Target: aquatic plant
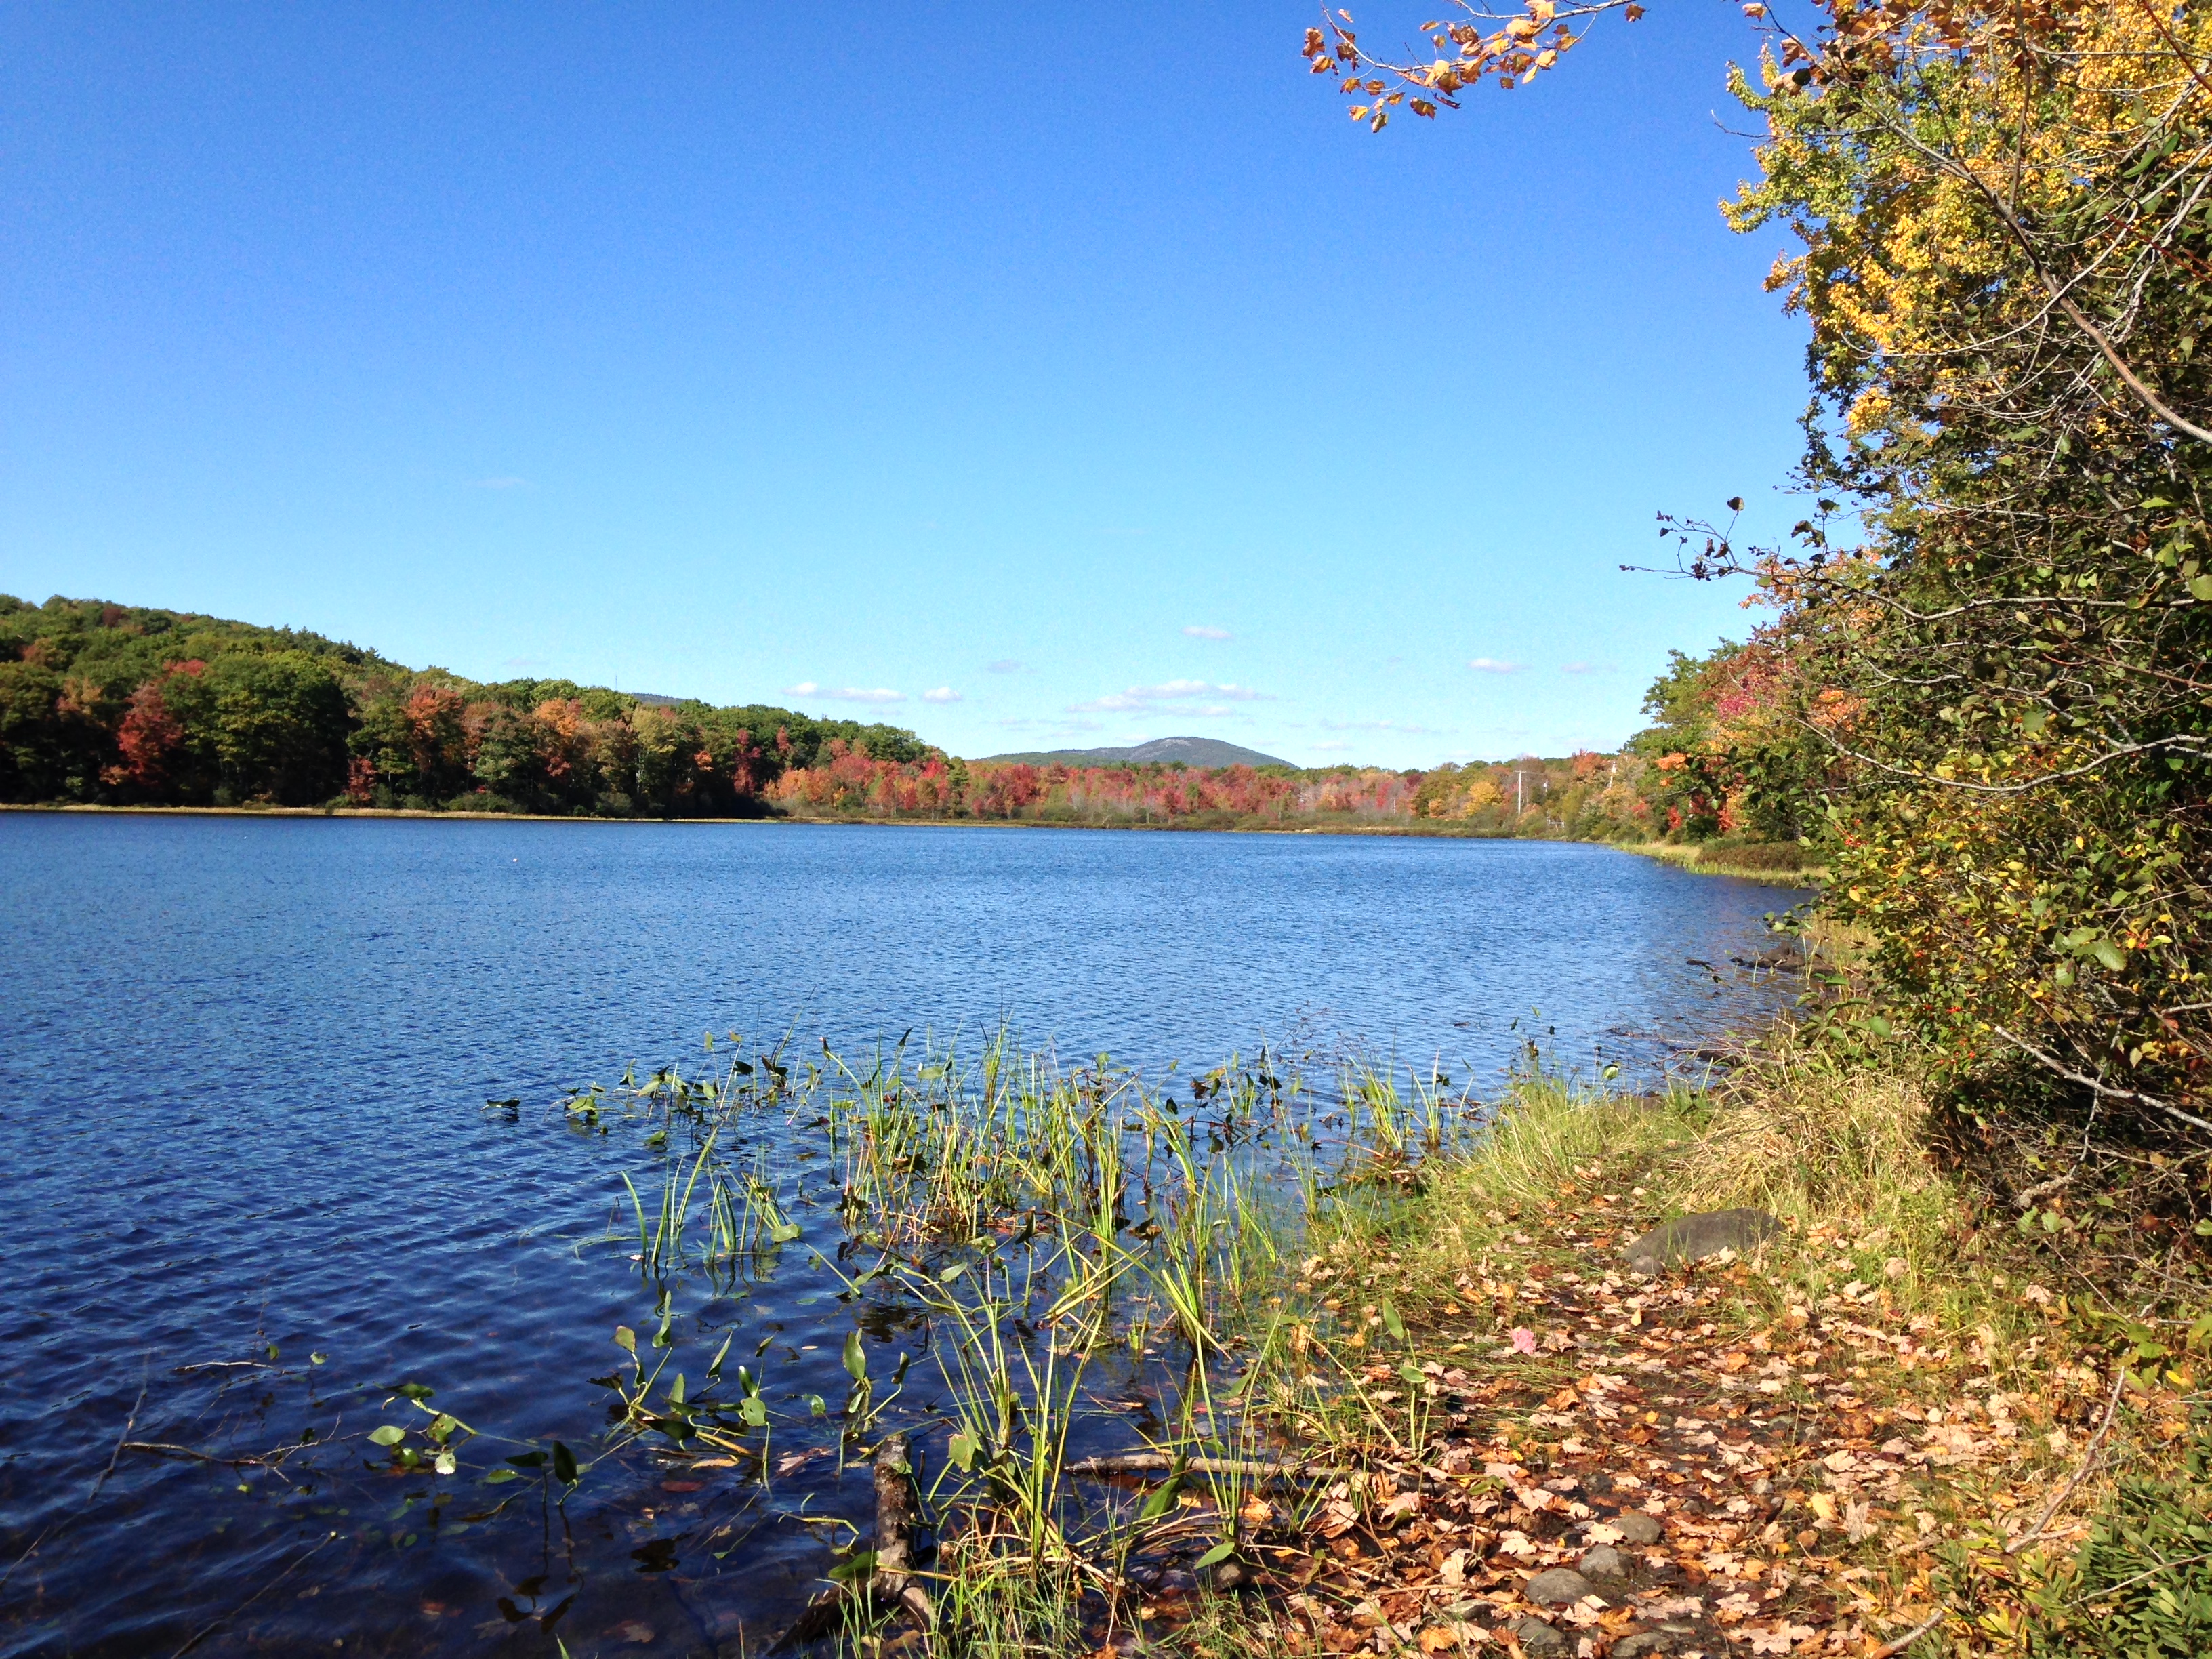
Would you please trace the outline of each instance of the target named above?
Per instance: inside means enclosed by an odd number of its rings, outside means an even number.
[[[773,1434],[832,1435],[842,1459],[863,1458],[893,1424],[912,1432],[943,1540],[943,1559],[924,1571],[934,1620],[984,1649],[1048,1606],[1109,1626],[1131,1616],[1144,1575],[1176,1559],[1231,1574],[1265,1528],[1292,1523],[1317,1503],[1310,1480],[1284,1480],[1283,1430],[1325,1398],[1338,1433],[1406,1450],[1422,1443],[1425,1395],[1380,1390],[1314,1336],[1335,1326],[1332,1312],[1284,1305],[1284,1273],[1313,1216],[1395,1200],[1426,1158],[1456,1142],[1476,1108],[1443,1074],[1354,1064],[1320,1091],[1272,1052],[1164,1087],[1103,1056],[1074,1066],[1019,1048],[1003,1030],[971,1052],[908,1036],[856,1056],[826,1043],[806,1066],[709,1044],[709,1063],[691,1075],[672,1067],[570,1097],[565,1113],[633,1125],[653,1166],[624,1178],[624,1225],[603,1239],[628,1251],[655,1300],[653,1345],[618,1331],[629,1372],[605,1378],[621,1396],[619,1433],[652,1435],[679,1454],[726,1453],[766,1483]],[[881,1385],[856,1324],[842,1356],[851,1384],[841,1412],[811,1396],[805,1418],[786,1419],[747,1365],[724,1381],[728,1334],[702,1381],[671,1366],[673,1285],[690,1271],[712,1288],[773,1273],[775,1251],[795,1244],[836,1277],[850,1305],[902,1310],[940,1384],[936,1411],[901,1410],[911,1352]],[[801,1196],[746,1139],[817,1152],[837,1237],[806,1239]],[[1159,1426],[1135,1435],[1094,1397],[1102,1364],[1121,1396],[1142,1398]],[[853,1554],[840,1569],[840,1595],[867,1578]],[[1103,1437],[1126,1449],[1078,1459],[1071,1448]]]

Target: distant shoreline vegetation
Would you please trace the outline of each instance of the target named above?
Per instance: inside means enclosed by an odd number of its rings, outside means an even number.
[[[805,817],[1237,830],[1327,830],[1638,842],[1731,831],[1728,804],[1682,794],[1684,773],[1644,735],[1623,751],[1406,771],[1374,768],[963,761],[889,725],[821,720],[775,706],[722,707],[550,680],[473,683],[439,669],[415,670],[324,636],[157,609],[56,598],[40,606],[0,594],[0,801],[15,805],[341,810],[636,819]]]

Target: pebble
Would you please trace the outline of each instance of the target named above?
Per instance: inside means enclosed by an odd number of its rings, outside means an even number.
[[[1631,1559],[1620,1551],[1609,1546],[1600,1545],[1589,1550],[1582,1557],[1578,1565],[1582,1573],[1589,1579],[1626,1580],[1633,1568]]]
[[[1595,1591],[1583,1573],[1559,1566],[1540,1573],[1529,1579],[1524,1587],[1524,1594],[1529,1601],[1541,1606],[1569,1606]]]
[[[1556,1659],[1571,1652],[1570,1644],[1565,1634],[1541,1620],[1526,1617],[1513,1626],[1513,1633],[1519,1642],[1523,1652],[1533,1659]]]
[[[1631,1272],[1654,1275],[1681,1261],[1703,1260],[1724,1249],[1747,1250],[1781,1230],[1781,1222],[1765,1211],[1747,1207],[1680,1217],[1662,1224],[1627,1245],[1625,1253]]]
[[[1611,1518],[1607,1523],[1620,1532],[1625,1541],[1640,1547],[1648,1547],[1656,1544],[1663,1534],[1663,1528],[1656,1517],[1639,1510],[1626,1510]]]

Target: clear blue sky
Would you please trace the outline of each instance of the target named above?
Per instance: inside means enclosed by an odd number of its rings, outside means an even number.
[[[0,39],[0,590],[160,605],[312,629],[483,679],[530,675],[892,720],[959,753],[1213,734],[1311,764],[1346,759],[1408,765],[1618,743],[1666,653],[1744,631],[1735,595],[1615,569],[1659,553],[1652,514],[1747,495],[1761,526],[1789,516],[1771,491],[1796,454],[1803,331],[1760,286],[1778,241],[1731,237],[1714,207],[1749,166],[1722,70],[1752,48],[1733,3],[1658,0],[1643,23],[1603,27],[1548,80],[1370,137],[1296,55],[1310,9],[1291,4],[1081,7],[9,5]],[[1420,21],[1355,7],[1371,40]]]

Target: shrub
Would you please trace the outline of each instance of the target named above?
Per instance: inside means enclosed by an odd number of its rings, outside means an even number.
[[[2200,1413],[2183,1467],[2170,1476],[2129,1476],[2120,1481],[2112,1502],[2075,1558],[2071,1576],[2062,1575],[2036,1601],[2027,1649],[2034,1656],[2107,1655],[2124,1659],[2191,1659],[2212,1650],[2212,1422]]]

